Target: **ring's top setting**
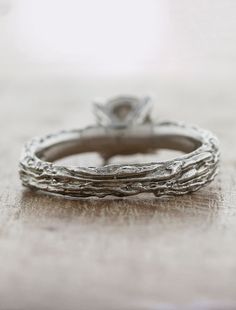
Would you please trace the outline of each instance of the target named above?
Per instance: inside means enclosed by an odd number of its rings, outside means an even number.
[[[150,121],[150,113],[152,105],[150,99],[150,97],[146,96],[141,98],[130,96],[119,96],[106,101],[102,103],[95,101],[94,104],[94,112],[96,116],[97,123],[105,127],[119,128],[123,128],[130,127],[135,125],[144,123]]]

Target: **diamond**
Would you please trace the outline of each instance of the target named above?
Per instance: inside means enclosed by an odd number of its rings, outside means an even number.
[[[130,96],[120,96],[109,99],[102,104],[96,100],[94,103],[94,112],[96,116],[98,124],[107,127],[122,128],[126,128],[135,125],[144,123],[150,120],[150,114],[151,106],[150,97],[145,96],[141,98]]]

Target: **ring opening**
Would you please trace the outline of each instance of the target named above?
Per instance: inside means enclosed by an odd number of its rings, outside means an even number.
[[[109,158],[118,155],[128,155],[140,153],[150,153],[156,150],[163,149],[173,150],[188,153],[193,151],[200,147],[202,143],[199,140],[192,137],[179,135],[168,135],[147,136],[138,137],[136,136],[112,136],[86,137],[68,140],[45,147],[36,152],[37,157],[43,160],[51,162],[61,159],[65,157],[77,154],[91,152],[96,152],[100,154],[105,158]]]

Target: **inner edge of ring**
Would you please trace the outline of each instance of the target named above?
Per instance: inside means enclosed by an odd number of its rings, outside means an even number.
[[[116,155],[133,155],[138,153],[143,154],[151,153],[160,149],[164,149],[180,151],[187,153],[193,152],[202,145],[201,141],[193,137],[171,134],[165,134],[161,135],[159,134],[151,136],[149,135],[139,137],[135,136],[105,136],[107,135],[96,137],[79,137],[74,139],[57,142],[49,146],[42,147],[35,155],[40,159],[48,162],[52,162],[70,156],[83,153],[92,152],[98,152],[104,159],[108,159]]]

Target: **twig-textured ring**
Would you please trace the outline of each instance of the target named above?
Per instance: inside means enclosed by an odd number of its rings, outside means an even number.
[[[25,145],[20,163],[20,175],[23,185],[32,188],[73,197],[88,197],[93,196],[104,197],[108,195],[119,196],[128,196],[146,192],[152,193],[156,196],[169,195],[180,195],[195,191],[214,179],[218,169],[219,156],[218,141],[216,137],[208,131],[177,122],[155,122],[150,119],[150,103],[147,97],[140,99],[135,97],[123,96],[109,100],[105,105],[95,104],[95,113],[97,117],[97,124],[83,129],[61,131],[55,134],[51,134],[41,138],[34,138]],[[63,157],[79,153],[97,151],[106,160],[117,154],[122,155],[153,152],[158,149],[170,149],[183,151],[185,154],[174,159],[166,161],[124,165],[120,164],[110,164],[100,167],[76,167],[62,166],[52,162]]]

